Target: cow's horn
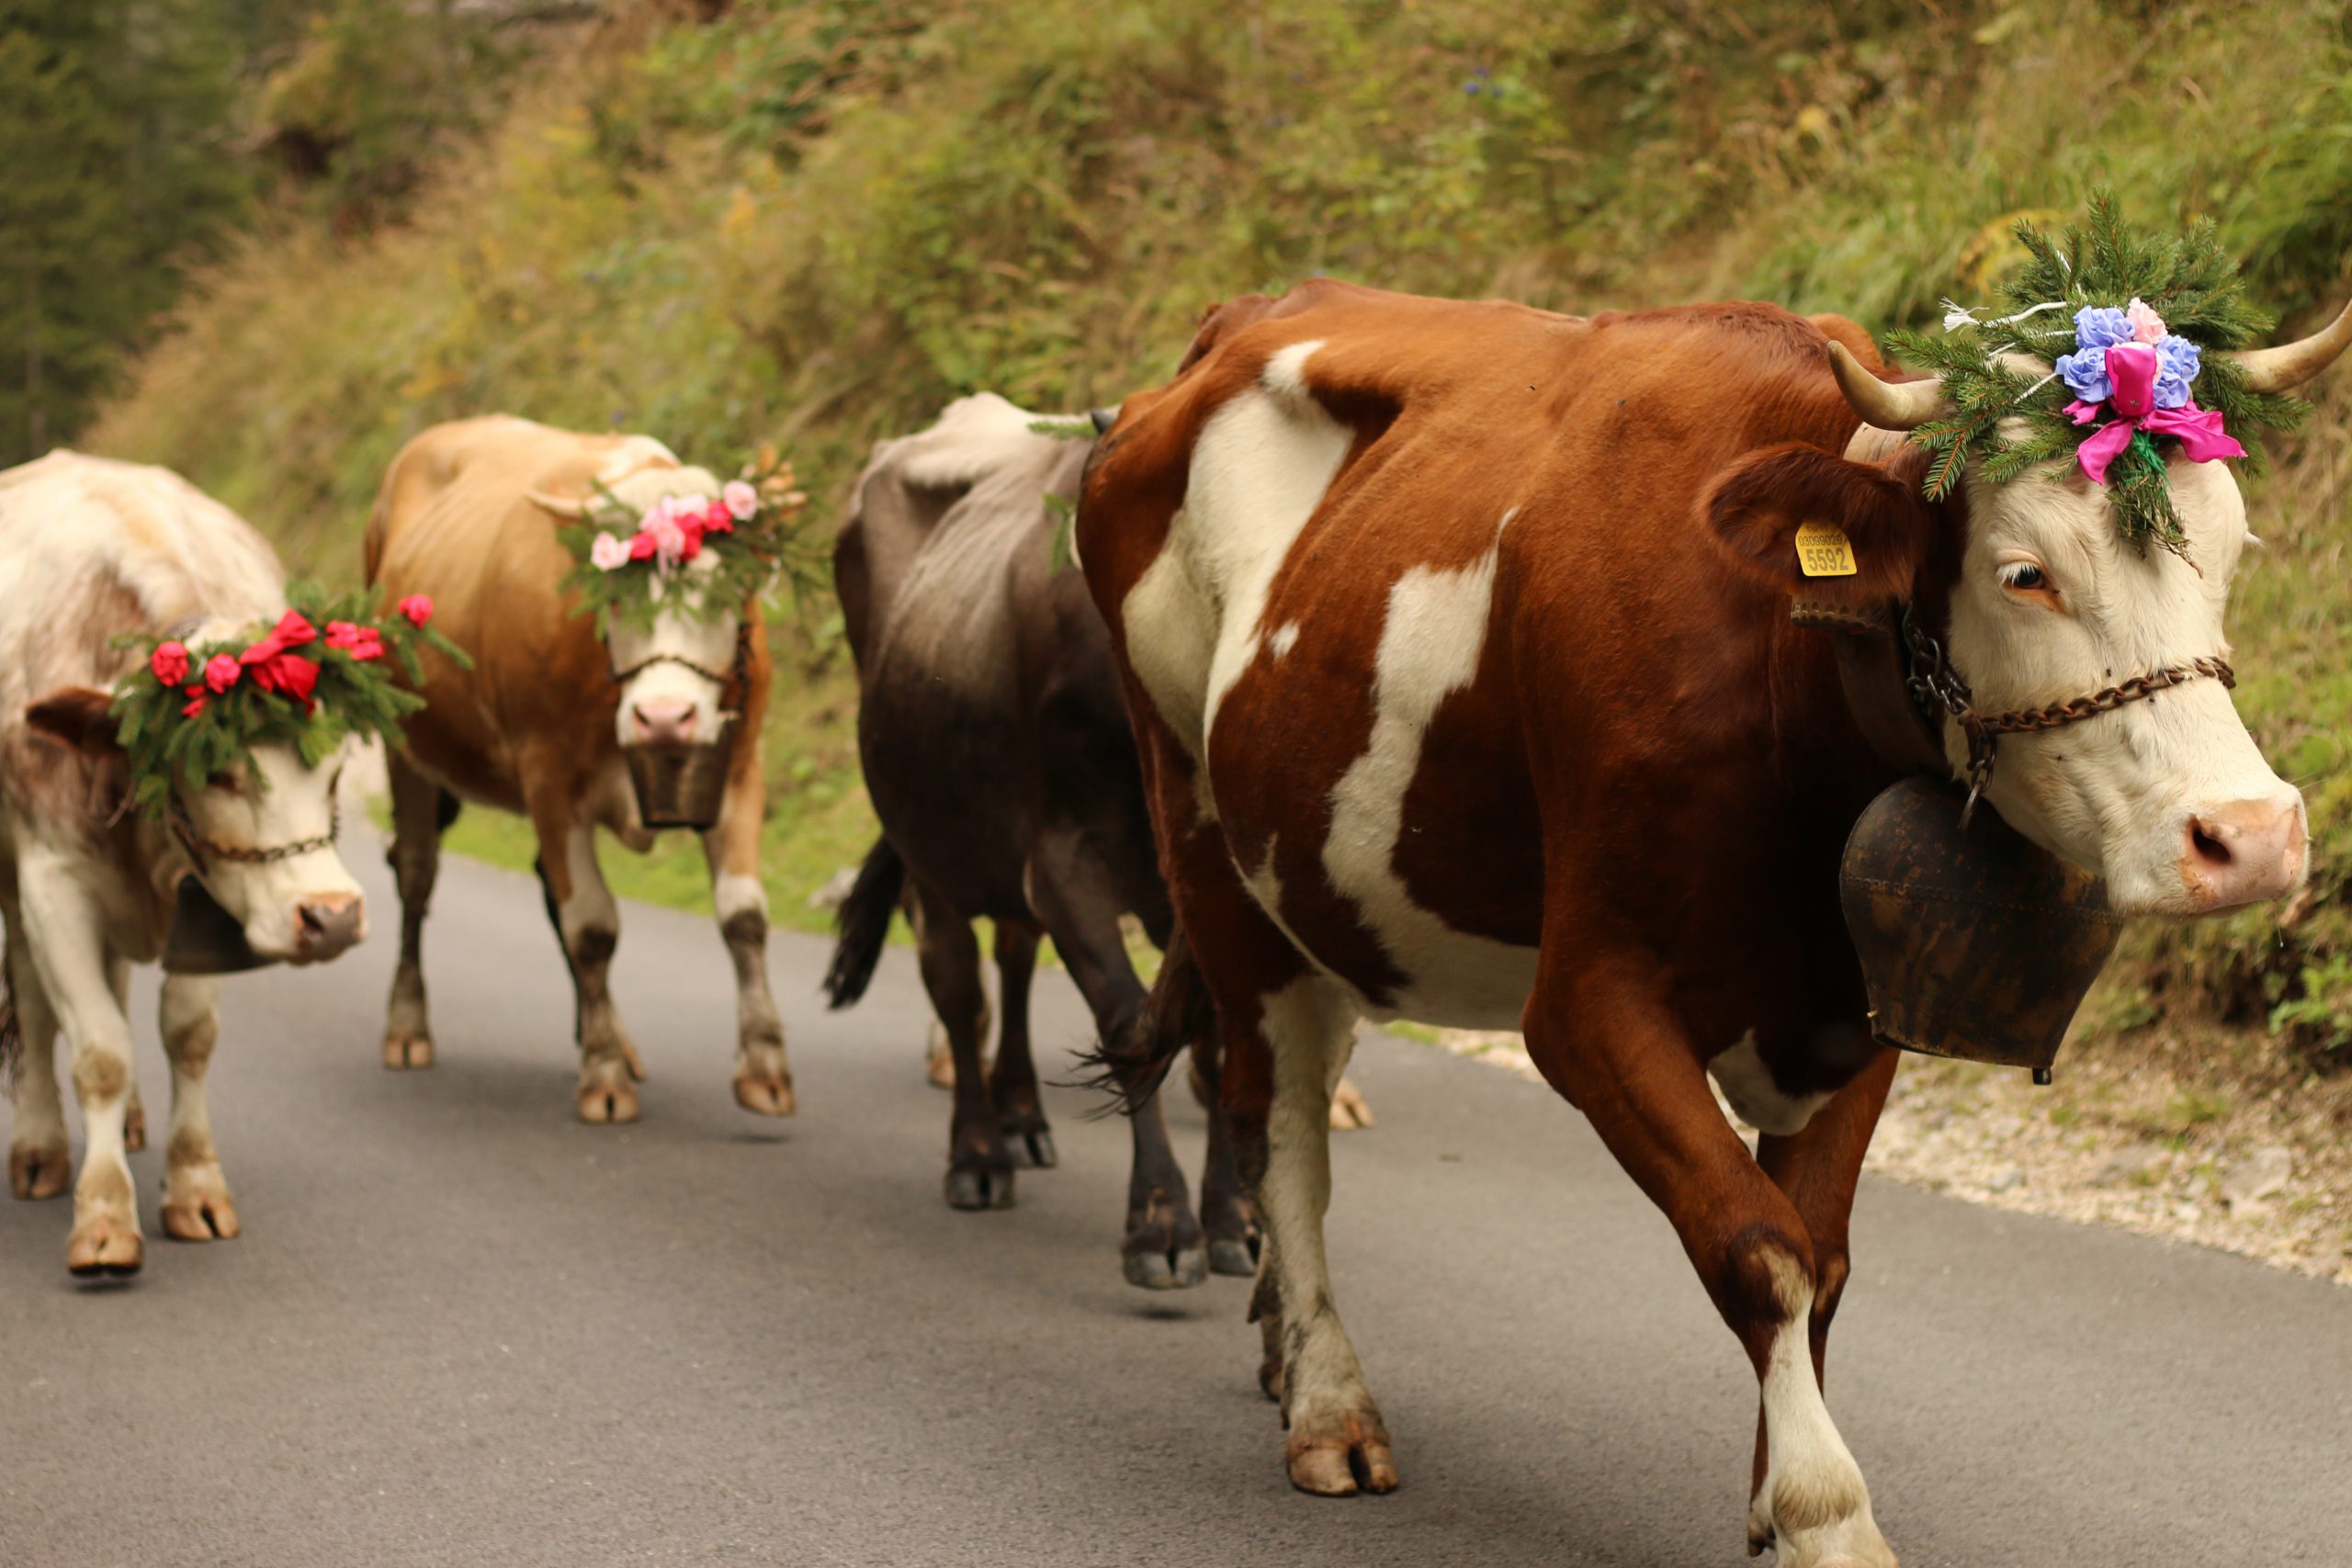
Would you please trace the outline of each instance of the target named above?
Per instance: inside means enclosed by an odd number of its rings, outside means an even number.
[[[2296,342],[2263,349],[2238,351],[2226,355],[2239,367],[2250,389],[2263,393],[2282,393],[2317,376],[2352,346],[2352,302],[2348,302],[2327,328]]]
[[[577,519],[587,517],[591,509],[591,502],[587,498],[564,496],[535,490],[526,491],[527,499],[534,504],[557,516]]]
[[[1887,430],[1910,431],[1937,416],[1945,407],[1939,382],[1935,378],[1902,383],[1884,382],[1860,363],[1843,344],[1833,340],[1827,344],[1832,371],[1848,403],[1867,423]]]
[[[1102,407],[1091,411],[1090,418],[1098,434],[1107,434],[1116,422],[1120,411],[1115,407]]]

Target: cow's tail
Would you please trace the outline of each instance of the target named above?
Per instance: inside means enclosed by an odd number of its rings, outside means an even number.
[[[887,837],[878,839],[862,864],[852,887],[836,913],[837,945],[822,984],[831,1008],[839,1010],[854,1004],[866,991],[885,944],[893,915],[899,907],[905,880],[905,864]]]
[[[1161,967],[1144,1002],[1125,1025],[1110,1031],[1082,1061],[1094,1070],[1083,1082],[1114,1097],[1118,1108],[1131,1114],[1147,1105],[1183,1048],[1210,1037],[1217,1023],[1214,1001],[1180,925],[1164,953]]]
[[[4,1088],[13,1096],[18,1083],[23,1055],[23,1039],[19,1021],[8,986],[4,966],[0,966],[0,1088]]]

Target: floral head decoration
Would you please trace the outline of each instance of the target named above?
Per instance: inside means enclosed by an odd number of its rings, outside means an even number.
[[[424,700],[398,684],[386,660],[397,663],[412,686],[423,680],[420,649],[429,647],[468,668],[471,660],[430,626],[433,602],[423,594],[403,598],[388,616],[371,618],[365,593],[331,601],[313,584],[294,584],[288,592],[290,606],[274,625],[250,635],[192,645],[176,637],[125,639],[141,653],[141,664],[117,682],[112,705],[118,739],[130,756],[133,802],[152,815],[164,811],[175,776],[199,788],[248,759],[254,745],[275,742],[293,743],[305,765],[315,767],[349,734],[369,734],[398,744],[401,720]]]
[[[2106,489],[2122,536],[2143,549],[2151,541],[2177,553],[2186,542],[2166,479],[2166,457],[2175,451],[2195,462],[2243,457],[2258,469],[2260,449],[2246,446],[2259,428],[2291,428],[2306,409],[2297,400],[2252,390],[2238,366],[2216,351],[2244,347],[2271,324],[2245,300],[2234,264],[2220,247],[2211,220],[2200,220],[2180,238],[2135,235],[2122,220],[2109,193],[2093,197],[2087,227],[2056,239],[2023,221],[2016,230],[2028,259],[2003,289],[2006,312],[1994,320],[1947,299],[1942,333],[1893,333],[1898,353],[1938,373],[1952,411],[1917,427],[1911,439],[1933,452],[1923,489],[1930,501],[1950,495],[1972,459],[1989,481],[2007,482],[2039,463],[2073,457],[2081,472]],[[2052,367],[2036,379],[2033,358]]]
[[[765,448],[715,496],[697,491],[666,496],[639,511],[601,485],[578,521],[559,528],[577,564],[564,584],[575,596],[575,614],[594,614],[600,634],[616,618],[627,624],[648,626],[661,610],[674,610],[705,620],[739,613],[785,569],[790,522],[807,507],[808,496],[797,487],[793,469],[770,448]],[[688,572],[707,557],[710,564]]]

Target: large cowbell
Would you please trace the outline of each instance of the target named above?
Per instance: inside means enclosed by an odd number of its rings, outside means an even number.
[[[1988,812],[1979,811],[1965,832],[1960,826],[1962,797],[1956,786],[1915,776],[1887,789],[1870,805],[1850,833],[1840,869],[1844,916],[1865,976],[1873,1036],[1884,1043],[1928,1055],[2030,1068],[2043,1083],[2079,1005],[2119,941],[2122,921],[2108,906],[2102,883],[2063,863]]]
[[[723,723],[720,734],[713,743],[630,745],[621,748],[637,801],[640,821],[650,829],[684,827],[705,831],[716,825],[720,814],[736,739],[737,723],[730,715]]]
[[[246,939],[243,926],[218,901],[196,875],[184,876],[178,886],[175,912],[161,964],[166,973],[177,975],[214,975],[238,973],[264,967],[274,962],[256,953]]]

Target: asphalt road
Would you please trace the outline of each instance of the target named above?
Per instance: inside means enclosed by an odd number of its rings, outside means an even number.
[[[160,1239],[153,1213],[161,1145],[133,1158],[151,1237],[145,1273],[125,1288],[77,1287],[63,1270],[67,1205],[0,1202],[0,1562],[9,1568],[613,1564],[1738,1564],[1754,1383],[1662,1223],[1566,1106],[1507,1074],[1374,1035],[1356,1058],[1380,1128],[1338,1138],[1331,1237],[1337,1288],[1395,1436],[1406,1485],[1389,1498],[1312,1500],[1284,1483],[1276,1415],[1257,1394],[1245,1280],[1152,1296],[1121,1283],[1115,1254],[1126,1139],[1069,1090],[1052,1098],[1063,1168],[1022,1175],[1012,1213],[956,1214],[939,1198],[948,1101],[921,1077],[924,1010],[910,955],[895,951],[860,1009],[829,1016],[815,998],[823,944],[785,935],[772,948],[802,1103],[790,1122],[761,1121],[731,1105],[729,964],[707,921],[632,907],[626,917],[616,988],[649,1066],[643,1122],[616,1131],[575,1123],[565,974],[528,880],[458,861],[445,867],[427,952],[441,1057],[429,1073],[389,1075],[377,1063],[394,908],[376,855],[356,844],[379,935],[334,966],[232,982],[213,1080],[216,1129],[246,1234],[201,1247]],[[2352,1292],[2202,1251],[2007,1214],[1869,1181],[1857,1213],[1857,1269],[1833,1345],[1830,1400],[1905,1565],[2352,1564]],[[1054,974],[1039,985],[1040,1043],[1079,1045],[1087,1031],[1074,991]],[[141,1083],[159,1128],[167,1089],[142,977]],[[1196,1162],[1199,1116],[1176,1117]]]

